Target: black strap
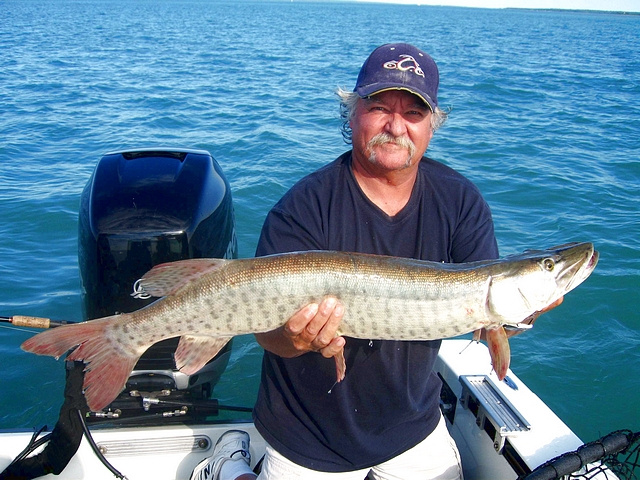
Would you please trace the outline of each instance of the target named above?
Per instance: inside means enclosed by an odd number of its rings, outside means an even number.
[[[80,362],[67,362],[66,382],[64,394],[65,399],[61,408],[58,421],[50,435],[49,442],[42,452],[32,457],[22,458],[22,454],[0,474],[0,480],[28,480],[52,473],[57,475],[62,472],[76,452],[82,440],[83,431],[82,424],[78,411],[84,416],[89,410],[82,392],[82,388],[84,377],[84,364]]]

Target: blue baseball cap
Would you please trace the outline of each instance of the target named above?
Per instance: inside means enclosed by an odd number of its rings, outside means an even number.
[[[436,63],[429,55],[412,45],[404,43],[394,43],[380,46],[373,51],[364,63],[359,73],[354,91],[361,97],[366,97],[390,90],[406,90],[420,97],[433,112],[437,106],[437,93],[439,82],[439,73]]]

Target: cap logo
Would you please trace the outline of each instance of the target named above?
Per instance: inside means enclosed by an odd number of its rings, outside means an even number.
[[[392,70],[396,69],[400,71],[411,71],[415,73],[415,74],[424,78],[425,74],[418,63],[413,56],[405,54],[400,55],[401,60],[395,60],[389,61],[383,64],[383,68]]]

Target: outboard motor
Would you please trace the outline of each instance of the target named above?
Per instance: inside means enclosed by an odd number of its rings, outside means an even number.
[[[156,149],[131,150],[109,153],[102,157],[82,194],[79,218],[79,262],[86,318],[90,319],[137,310],[156,299],[141,300],[131,297],[133,284],[155,265],[184,259],[205,257],[238,258],[233,205],[229,184],[217,162],[207,151],[186,149]],[[141,358],[128,381],[126,390],[113,405],[127,397],[167,395],[181,391],[193,398],[208,398],[212,389],[227,365],[231,342],[201,371],[189,377],[176,370],[173,355],[179,338],[172,338],[152,346]]]

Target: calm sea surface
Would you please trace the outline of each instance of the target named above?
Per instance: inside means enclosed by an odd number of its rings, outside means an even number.
[[[461,171],[479,186],[492,208],[502,255],[574,241],[593,241],[601,253],[600,264],[591,278],[536,324],[535,330],[512,340],[513,369],[586,442],[618,428],[640,429],[640,212],[640,16],[571,12],[474,9],[341,3],[172,1],[75,1],[3,0],[0,11],[0,315],[26,314],[78,321],[82,316],[77,257],[77,216],[80,192],[103,152],[132,147],[166,145],[207,149],[219,161],[232,185],[241,257],[252,257],[265,213],[298,178],[330,161],[346,149],[339,132],[336,86],[353,87],[360,65],[375,46],[392,41],[411,41],[432,54],[441,69],[440,104],[451,109],[450,120],[433,138],[428,155]],[[63,363],[21,352],[19,346],[31,333],[0,327],[0,428],[25,428],[55,422],[62,399]],[[225,403],[252,406],[258,380],[261,351],[249,336],[238,340],[227,373],[214,393]]]

